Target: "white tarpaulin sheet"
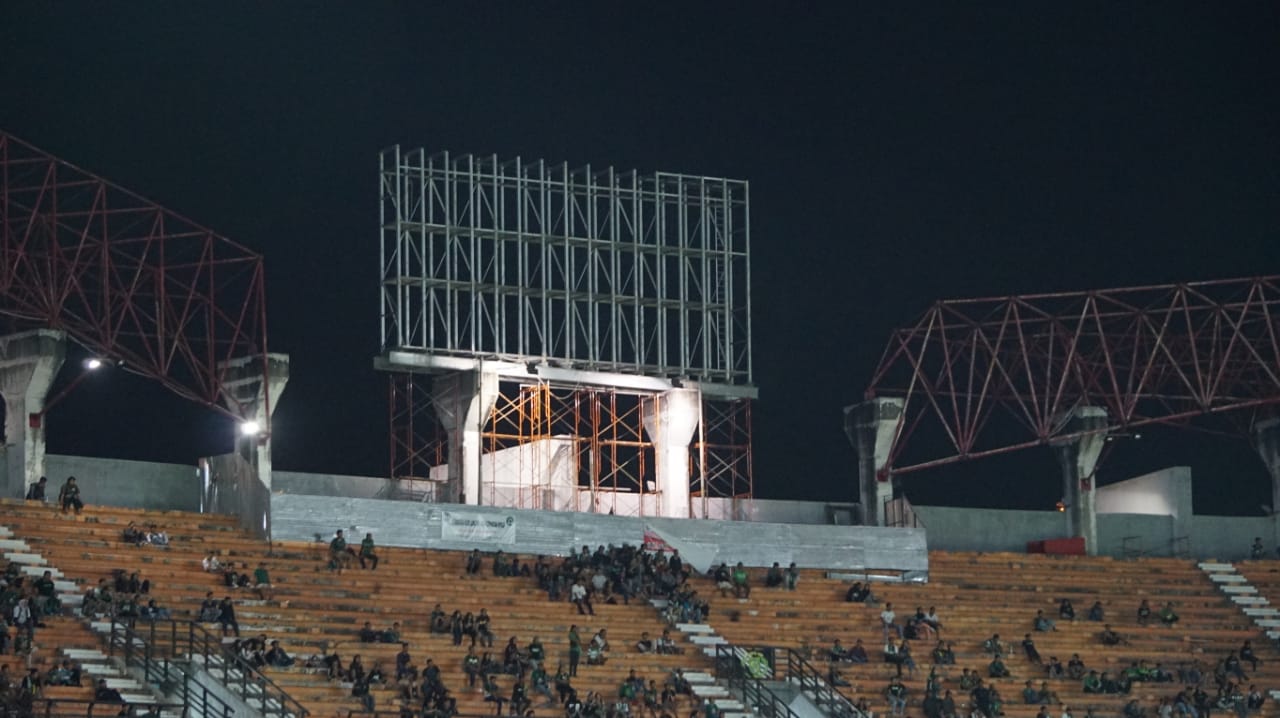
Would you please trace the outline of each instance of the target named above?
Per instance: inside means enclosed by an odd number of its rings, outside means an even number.
[[[516,540],[516,523],[513,515],[506,516],[474,512],[450,511],[442,511],[442,538],[447,540],[470,541],[481,543],[514,544]]]

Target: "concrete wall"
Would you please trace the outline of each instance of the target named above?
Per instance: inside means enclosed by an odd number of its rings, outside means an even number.
[[[1028,541],[1067,537],[1066,513],[1057,512],[979,509],[914,505],[914,509],[927,530],[930,548],[957,551],[1007,551],[1024,552]]]
[[[1157,556],[1173,556],[1174,522],[1173,517],[1139,514],[1107,514],[1098,516],[1098,554],[1122,557],[1128,552]],[[1125,545],[1125,538],[1130,538],[1127,551]]]
[[[195,466],[49,454],[46,458],[46,474],[49,478],[48,497],[54,500],[60,487],[68,476],[76,476],[85,503],[147,509],[197,511],[201,509],[202,488]]]
[[[369,498],[380,497],[395,483],[386,478],[348,475],[318,474],[273,470],[272,481],[272,491],[280,493],[325,496],[346,496],[358,498]],[[417,482],[423,485],[427,482]]]
[[[1191,541],[1191,550],[1194,556],[1201,558],[1211,558],[1230,561],[1249,558],[1250,548],[1255,537],[1261,537],[1271,556],[1275,556],[1277,521],[1275,517],[1246,517],[1196,516],[1192,518]]]
[[[346,528],[354,539],[370,530],[383,545],[462,550],[476,547],[529,553],[562,554],[576,546],[641,542],[645,530],[650,527],[674,545],[706,556],[708,561],[742,562],[751,566],[767,566],[776,560],[784,565],[794,560],[801,567],[825,567],[857,570],[869,568],[927,571],[925,532],[919,529],[837,526],[816,526],[678,519],[640,518],[569,512],[545,512],[469,506],[454,506],[368,499],[277,494],[271,499],[273,538],[277,540],[314,541],[318,534],[325,542],[337,528]],[[503,544],[444,538],[442,512],[447,510],[511,520],[515,529],[510,542]]]

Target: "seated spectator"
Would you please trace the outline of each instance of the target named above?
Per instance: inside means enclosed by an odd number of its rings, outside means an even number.
[[[1252,560],[1259,560],[1264,558],[1266,552],[1264,546],[1260,537],[1256,537],[1251,547],[1250,555]]]
[[[202,567],[204,571],[212,573],[218,572],[222,570],[222,566],[215,553],[212,552],[202,560]]]
[[[160,546],[164,547],[169,545],[169,538],[167,533],[161,529],[155,524],[151,524],[144,535],[144,541],[151,545]]]
[[[941,641],[937,641],[932,653],[932,659],[935,665],[954,665],[955,661],[954,651],[950,649],[948,645]]]
[[[989,677],[994,678],[1001,678],[1008,677],[1010,673],[1007,667],[1004,663],[1001,656],[997,654],[989,665],[988,669]]]
[[[835,639],[832,647],[829,652],[829,661],[836,662],[847,660],[847,650],[839,639]]]
[[[603,665],[608,659],[609,644],[607,640],[607,629],[601,628],[593,637],[588,645],[586,653],[587,665]]]
[[[270,644],[270,648],[266,653],[264,657],[267,663],[272,666],[283,668],[290,667],[295,664],[295,659],[288,655],[280,646],[278,640],[272,640]]]
[[[1137,624],[1140,626],[1146,626],[1152,613],[1147,599],[1143,599],[1140,604],[1137,610]]]
[[[1059,607],[1059,618],[1065,620],[1074,621],[1075,617],[1074,608],[1069,598],[1062,598]]]
[[[791,562],[785,574],[785,585],[788,590],[796,590],[800,576],[799,571],[795,562]]]
[[[1158,615],[1161,624],[1167,627],[1171,627],[1177,623],[1179,617],[1174,610],[1172,602],[1167,602]]]
[[[485,647],[492,647],[494,642],[494,635],[491,629],[491,618],[486,609],[482,607],[475,621],[475,637],[477,637],[481,645]]]
[[[463,659],[463,670],[468,680],[468,687],[475,688],[476,680],[480,675],[480,670],[481,664],[479,656],[477,655],[473,646],[468,648],[468,652]]]
[[[260,562],[254,572],[254,589],[260,600],[268,601],[273,599],[274,595],[273,588],[268,570],[266,566],[265,562]]]
[[[396,644],[401,642],[401,627],[399,622],[393,622],[390,627],[380,632],[378,636],[378,642],[383,643]]]
[[[666,655],[683,653],[683,649],[677,646],[671,636],[670,629],[664,629],[662,634],[657,643],[657,653]]]
[[[1030,633],[1024,635],[1024,639],[1021,643],[1025,655],[1028,661],[1037,664],[1042,664],[1042,659],[1035,645]]]
[[[139,613],[140,618],[150,621],[163,620],[171,620],[172,616],[169,610],[158,605],[156,599],[150,599],[145,606],[141,607]]]
[[[95,691],[93,700],[97,702],[118,703],[125,703],[119,691],[108,686],[106,678],[104,678],[99,680]]]
[[[1078,653],[1074,653],[1068,663],[1066,671],[1068,679],[1079,680],[1084,677],[1086,670],[1085,665]]]
[[[638,653],[650,653],[654,651],[654,643],[650,637],[648,632],[642,632],[642,636],[635,646]]]
[[[971,672],[969,668],[964,668],[958,682],[959,686],[962,691],[971,691],[978,686],[980,679],[976,672]]]
[[[849,662],[856,664],[864,664],[868,662],[869,658],[864,646],[862,639],[856,639],[854,646],[847,651],[845,659]]]
[[[1064,667],[1056,656],[1051,656],[1049,662],[1045,668],[1047,676],[1052,679],[1056,679],[1064,677],[1065,673]]]
[[[1100,676],[1096,670],[1090,670],[1087,675],[1083,678],[1082,685],[1083,692],[1087,694],[1096,694],[1102,692],[1102,685]]]
[[[443,610],[441,604],[437,603],[434,607],[429,616],[429,620],[428,624],[430,633],[448,633],[448,626],[447,615]]]
[[[58,497],[58,502],[64,514],[73,509],[77,516],[81,514],[84,504],[81,498],[80,488],[77,484],[74,476],[70,476],[61,488]]]
[[[361,569],[368,568],[367,564],[371,564],[371,570],[376,570],[379,560],[376,551],[374,540],[371,533],[367,533],[362,541],[359,556],[359,560]]]
[[[376,704],[375,699],[370,690],[370,682],[366,676],[362,675],[352,681],[351,695],[359,700],[366,712],[374,712]]]
[[[1090,609],[1087,617],[1089,621],[1102,622],[1105,620],[1105,612],[1101,601],[1096,601]]]
[[[1044,615],[1043,610],[1038,610],[1033,621],[1033,627],[1036,632],[1048,632],[1057,631],[1055,622]]]
[[[482,557],[478,549],[473,549],[467,558],[465,569],[465,573],[470,576],[478,575],[482,567]]]
[[[845,600],[852,603],[865,603],[870,593],[870,588],[865,588],[861,582],[855,582],[850,587],[846,593]]]
[[[122,541],[127,544],[134,545],[139,545],[143,543],[145,539],[144,533],[136,526],[135,522],[130,521],[122,533]]]
[[[779,562],[774,562],[772,566],[767,571],[764,585],[768,588],[775,588],[783,586],[785,581],[783,572]]]
[[[985,641],[982,646],[983,651],[994,656],[1002,656],[1006,651],[1006,647],[1000,639],[999,633],[993,635]]]
[[[1145,710],[1140,706],[1137,699],[1130,699],[1125,705],[1122,710],[1122,715],[1126,718],[1144,718],[1145,714]]]
[[[896,676],[891,679],[888,686],[885,690],[885,695],[889,702],[891,710],[891,715],[898,716],[902,716],[906,714],[907,698],[907,689],[902,683],[900,677]]]
[[[1106,624],[1103,631],[1099,634],[1100,640],[1103,645],[1113,646],[1118,645],[1128,645],[1128,641],[1112,629],[1110,625]]]
[[[1023,700],[1025,704],[1039,704],[1039,691],[1034,688],[1031,679],[1024,682],[1024,688],[1022,691]]]
[[[356,558],[355,551],[349,547],[342,529],[338,529],[329,544],[329,555],[330,559],[329,566],[331,570],[339,571],[345,568],[349,567],[350,563]]]
[[[1047,682],[1042,681],[1038,690],[1038,702],[1046,705],[1050,704],[1057,705],[1061,703],[1057,694],[1051,690]]]
[[[42,476],[36,481],[31,484],[25,496],[25,500],[32,501],[47,502],[46,493],[47,485],[48,481],[47,477]]]
[[[395,679],[398,681],[406,679],[414,681],[417,677],[417,672],[413,665],[408,643],[402,642],[400,652],[396,654],[395,661]]]
[[[380,633],[371,626],[371,622],[366,621],[360,630],[358,635],[360,643],[374,643],[378,641]]]
[[[545,661],[545,649],[539,637],[535,636],[528,646],[528,658],[530,662],[541,663]]]
[[[219,602],[214,597],[213,592],[209,591],[206,595],[199,609],[199,622],[206,623],[212,623],[217,622],[220,614]]]
[[[1251,669],[1256,671],[1261,662],[1257,657],[1252,646],[1251,640],[1245,640],[1238,652],[1239,659],[1242,661],[1248,661],[1251,665]]]
[[[1246,708],[1251,711],[1259,711],[1263,706],[1265,702],[1265,694],[1258,690],[1257,685],[1250,685],[1249,690],[1246,696]]]
[[[935,609],[932,605],[924,615],[922,621],[930,627],[935,633],[940,631],[941,627],[941,621]]]
[[[45,685],[54,686],[69,686],[78,685],[78,683],[72,681],[72,673],[69,659],[65,659],[60,663],[51,668],[45,678]],[[8,685],[0,686],[0,691],[7,689]]]
[[[514,675],[523,675],[527,662],[526,658],[519,648],[516,637],[512,636],[504,648],[502,662],[503,672]]]
[[[880,619],[885,639],[887,640],[891,635],[899,639],[903,637],[902,628],[896,622],[896,612],[893,610],[892,603],[886,603],[880,615]]]

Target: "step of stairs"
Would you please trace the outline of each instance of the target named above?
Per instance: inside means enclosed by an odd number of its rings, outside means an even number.
[[[1245,607],[1241,610],[1248,616],[1275,616],[1280,615],[1280,609],[1269,607]]]
[[[1264,597],[1255,595],[1251,596],[1241,595],[1231,595],[1231,601],[1239,605],[1251,605],[1260,606],[1269,605],[1269,600]]]
[[[0,549],[6,552],[23,553],[29,553],[30,549],[25,541],[6,537],[0,540]]]
[[[3,554],[4,558],[11,562],[26,565],[44,565],[48,562],[41,555],[24,551],[8,551]]]
[[[1237,574],[1210,574],[1209,576],[1214,583],[1247,583],[1247,579],[1243,575]]]
[[[1251,595],[1257,593],[1257,589],[1251,585],[1244,585],[1224,584],[1219,586],[1225,593],[1234,594],[1247,594]]]
[[[677,623],[676,628],[682,632],[686,633],[709,634],[714,633],[714,630],[708,624]]]
[[[1197,566],[1208,573],[1226,573],[1235,572],[1236,570],[1233,564],[1220,562],[1200,562]]]

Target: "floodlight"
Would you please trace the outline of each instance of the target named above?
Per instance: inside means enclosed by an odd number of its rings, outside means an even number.
[[[85,369],[91,371],[96,370],[103,366],[104,362],[100,359],[95,357],[84,359],[83,365]]]
[[[256,420],[248,420],[241,423],[239,426],[240,433],[244,436],[257,436],[261,431],[261,426]]]

